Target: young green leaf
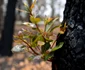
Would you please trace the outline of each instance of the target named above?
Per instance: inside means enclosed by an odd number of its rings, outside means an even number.
[[[34,1],[31,6],[30,8],[31,12],[34,7],[36,3],[36,0],[34,0]]]
[[[51,32],[55,29],[60,27],[62,25],[57,25],[59,26],[54,26],[54,27],[50,29],[50,33]]]
[[[45,25],[49,24],[53,19],[54,18],[46,18],[44,21]]]
[[[51,52],[53,52],[59,49],[63,46],[64,42],[60,42],[56,47],[52,48]]]
[[[46,61],[51,59],[54,55],[54,53],[50,52],[49,54],[45,54],[47,53],[43,54],[42,58]]]
[[[66,22],[63,27],[60,27],[60,32],[58,33],[63,34],[64,34],[66,30],[67,27]]]
[[[58,18],[56,18],[54,19],[46,25],[45,31],[48,32],[51,28],[56,20],[58,20]]]
[[[35,24],[36,24],[42,20],[40,18],[36,18],[36,17],[30,15],[30,21]]]
[[[50,42],[46,42],[41,48],[41,53],[45,53],[50,47]]]
[[[25,8],[25,12],[26,10],[29,14],[30,13],[29,8],[27,3],[24,3]]]
[[[32,38],[32,47],[37,47],[37,45],[38,41],[42,41],[43,43],[44,40],[42,36],[43,35],[37,35],[39,36],[34,36],[34,38]]]

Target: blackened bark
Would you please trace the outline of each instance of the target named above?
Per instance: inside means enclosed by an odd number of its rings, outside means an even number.
[[[64,17],[64,21],[62,22],[67,22],[68,27],[65,34],[60,36],[60,37],[57,43],[58,45],[58,42],[64,41],[64,45],[63,48],[60,49],[56,51],[54,55],[55,55],[54,59],[52,63],[52,69],[55,70],[85,70],[85,0],[67,0],[66,7],[65,5]]]
[[[0,40],[1,38],[1,32],[2,28],[3,16],[3,11],[2,7],[3,3],[3,0],[0,0]]]
[[[0,49],[0,54],[3,56],[11,56],[12,54],[11,50],[12,46],[13,36],[14,27],[15,15],[15,8],[17,0],[8,0],[7,11],[6,13],[4,25],[4,29],[2,35]]]

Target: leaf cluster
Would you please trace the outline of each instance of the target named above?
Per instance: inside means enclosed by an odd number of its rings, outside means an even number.
[[[32,13],[32,9],[34,8],[36,1],[37,0],[34,0],[34,1],[31,6],[32,7],[28,7],[27,4],[24,4],[26,8],[26,10],[29,14],[30,12],[30,21],[32,22],[27,22],[23,24],[29,28],[27,29],[22,28],[22,30],[17,33],[19,34],[15,35],[14,36],[14,41],[21,45],[16,46],[19,48],[19,50],[17,50],[17,51],[21,52],[20,49],[21,47],[21,49],[23,48],[27,48],[23,51],[26,51],[32,54],[33,55],[28,58],[31,60],[33,60],[35,57],[40,56],[41,59],[46,60],[44,61],[51,60],[54,56],[54,52],[59,49],[63,46],[64,42],[60,42],[60,43],[56,45],[56,43],[58,39],[58,35],[63,34],[64,34],[65,31],[67,26],[66,27],[66,22],[65,25],[62,27],[61,23],[60,25],[56,25],[53,23],[57,22],[58,18],[59,17],[53,18],[45,17],[44,19],[38,18],[40,17],[35,17]],[[61,29],[60,30],[57,35],[56,33],[55,35],[54,33],[54,30],[57,28]],[[39,22],[42,22],[43,20],[43,27],[42,29],[39,25]],[[14,52],[16,52],[16,51],[16,49],[11,50]],[[55,39],[50,38],[53,37],[54,37],[54,35],[56,36],[55,37]],[[15,48],[14,46],[13,48]]]

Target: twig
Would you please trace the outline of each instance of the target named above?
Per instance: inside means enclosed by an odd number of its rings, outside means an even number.
[[[52,45],[51,48],[53,48],[53,47],[56,42],[56,40],[55,40]]]
[[[22,40],[26,45],[27,43],[28,48],[30,48],[36,55],[40,55],[36,52],[35,52],[33,48],[26,42],[20,38],[21,42]]]
[[[39,28],[37,24],[35,24],[39,32],[41,33],[44,40],[45,42],[46,40]]]

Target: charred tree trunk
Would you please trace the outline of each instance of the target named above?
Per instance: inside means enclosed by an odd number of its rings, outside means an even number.
[[[3,15],[3,11],[2,7],[3,3],[3,0],[0,0],[0,40],[1,38],[1,33],[2,27]]]
[[[67,0],[64,13],[64,18],[63,23],[66,22],[68,26],[68,27],[65,34],[60,36],[60,37],[57,43],[61,41],[64,41],[64,45],[63,48],[60,49],[56,51],[54,55],[55,55],[54,59],[52,63],[52,70],[85,70],[85,0]]]
[[[12,46],[13,36],[14,25],[15,17],[15,8],[17,0],[8,0],[7,11],[6,13],[4,25],[4,29],[2,33],[1,43],[0,48],[0,54],[3,56],[11,56],[12,54],[11,50]]]

